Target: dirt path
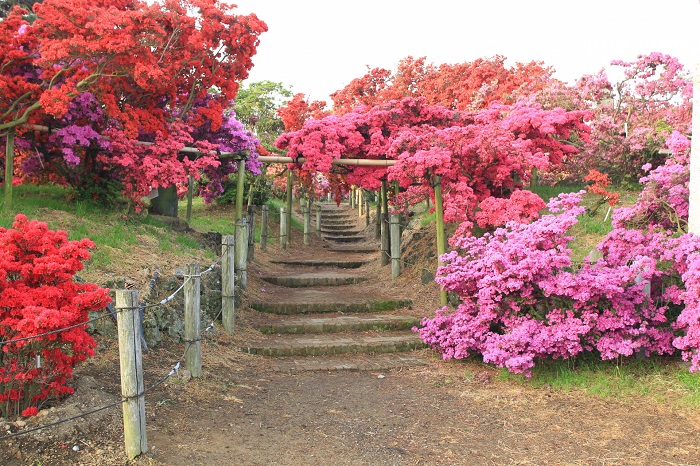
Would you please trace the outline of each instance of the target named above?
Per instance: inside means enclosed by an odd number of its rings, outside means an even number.
[[[476,361],[444,362],[430,350],[415,351],[428,365],[377,370],[347,371],[300,371],[271,358],[245,354],[236,349],[245,341],[256,338],[256,313],[243,305],[237,315],[238,332],[232,337],[219,330],[203,342],[203,377],[193,381],[183,373],[154,388],[146,397],[147,423],[150,451],[132,462],[124,461],[119,407],[34,435],[18,438],[0,445],[0,465],[76,464],[101,465],[424,465],[700,465],[700,410],[647,396],[602,399],[576,391],[559,391],[546,388],[535,389],[511,379],[500,379],[497,370]],[[117,347],[114,342],[102,340],[99,354],[78,369],[76,380],[94,380],[57,410],[72,406],[96,406],[119,398]],[[432,314],[437,305],[434,284],[420,285],[421,266],[414,267],[393,283],[375,262],[367,266],[372,278],[365,286],[364,293],[380,290],[415,299],[412,308],[401,310],[418,316]],[[316,241],[309,247],[283,251],[272,245],[266,253],[257,252],[255,261],[249,268],[251,275],[248,299],[255,299],[268,285],[258,277],[279,269],[272,261],[283,257],[318,258],[323,252]],[[169,342],[145,355],[146,387],[158,382],[183,352],[182,344]],[[371,361],[373,356],[344,356],[345,361],[359,367]],[[660,393],[659,397],[674,400],[673,393]],[[428,243],[413,246],[418,249],[429,247]]]

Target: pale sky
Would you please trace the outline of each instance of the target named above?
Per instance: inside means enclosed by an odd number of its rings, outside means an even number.
[[[367,66],[395,70],[399,60],[410,55],[416,58],[425,56],[428,64],[461,63],[499,54],[509,58],[507,63],[541,61],[557,70],[555,77],[570,82],[585,74],[591,74],[608,67],[611,60],[634,61],[638,55],[659,52],[677,57],[687,70],[694,70],[700,61],[700,2],[696,0],[476,0],[262,0],[228,0],[238,5],[237,13],[245,14],[253,12],[268,25],[269,30],[260,36],[260,44],[248,82],[267,80],[282,83],[294,93],[302,92],[312,100],[330,100],[329,95],[367,72]]]

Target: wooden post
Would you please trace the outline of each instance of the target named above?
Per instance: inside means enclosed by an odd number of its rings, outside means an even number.
[[[123,409],[124,437],[126,455],[131,460],[137,456],[148,451],[146,425],[143,372],[142,367],[142,353],[140,337],[140,322],[138,309],[138,292],[134,290],[116,290],[116,297],[117,325],[118,331],[122,397],[126,400],[122,405]]]
[[[293,175],[291,170],[288,171],[287,180],[286,207],[286,241],[291,241],[291,229],[292,219],[293,183]]]
[[[186,222],[189,224],[191,221],[192,211],[192,207],[194,191],[194,178],[191,174],[188,177],[187,207],[186,208]]]
[[[254,247],[255,233],[256,217],[255,210],[256,210],[254,205],[248,205],[248,242],[247,261],[254,261]]]
[[[188,344],[185,356],[186,358],[186,367],[190,372],[193,378],[201,377],[202,371],[201,343],[200,336],[200,267],[198,263],[191,263],[187,265],[187,281],[184,288],[184,298],[185,304],[184,315],[185,325],[184,332],[185,342]]]
[[[358,216],[360,219],[363,215],[364,204],[363,197],[363,190],[358,188],[357,191],[357,200]]]
[[[310,243],[311,214],[311,202],[310,197],[302,206],[303,215],[304,221],[304,240],[303,238],[304,245],[309,245]]]
[[[321,206],[320,204],[316,204],[316,236],[321,239]]]
[[[353,208],[355,207],[355,189],[353,186],[350,191],[349,197],[350,199],[350,207]]]
[[[243,205],[244,193],[245,171],[245,159],[241,159],[238,163],[237,183],[236,200],[236,220],[237,220],[243,217]]]
[[[391,259],[392,279],[397,278],[400,274],[401,271],[400,260],[401,253],[400,248],[400,222],[398,214],[391,214],[390,219],[391,252]]]
[[[375,238],[376,239],[382,238],[381,237],[381,233],[382,211],[382,207],[381,198],[379,198],[377,203],[376,212]]]
[[[380,264],[384,266],[388,265],[390,261],[390,236],[388,219],[386,213],[382,212],[381,215],[381,251]]]
[[[286,208],[280,208],[280,245],[281,249],[286,249],[287,245],[287,229],[286,222],[287,224]]]
[[[438,266],[442,266],[443,264],[440,259],[443,254],[445,254],[445,228],[443,214],[443,205],[441,179],[439,176],[434,176],[433,181],[435,200],[436,225],[437,233],[437,244]],[[447,305],[447,291],[441,288],[440,295],[440,301],[442,306]]]
[[[368,197],[367,197],[364,202],[365,210],[364,208],[365,214],[366,226],[370,226],[370,202]]]
[[[14,146],[14,140],[15,134],[13,129],[10,129],[6,134],[6,146],[5,169],[4,194],[3,210],[6,212],[10,212],[13,207],[13,187],[12,180],[13,182],[14,154],[15,151]]]
[[[246,265],[247,261],[248,239],[247,240],[248,232],[247,220],[246,216],[236,220],[235,256],[236,263],[235,267],[237,278],[242,289],[247,289],[247,274]]]
[[[269,206],[265,205],[262,208],[261,231],[261,250],[265,251],[266,249],[268,233],[269,209]]]
[[[222,236],[222,323],[226,332],[233,335],[234,329],[235,306],[234,295],[234,283],[235,271],[234,267],[235,261],[235,237],[231,235]]]

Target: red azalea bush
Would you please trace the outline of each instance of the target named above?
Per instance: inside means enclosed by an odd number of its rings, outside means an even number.
[[[546,207],[545,203],[538,195],[526,190],[515,190],[509,198],[501,198],[489,197],[481,201],[479,205],[480,210],[475,215],[478,226],[482,228],[492,228],[503,226],[508,222],[513,221],[520,223],[529,223],[539,217],[539,211]]]
[[[88,321],[88,312],[104,308],[110,301],[108,290],[89,283],[80,284],[73,281],[74,274],[83,268],[82,262],[90,258],[88,249],[95,246],[89,239],[68,241],[66,231],[50,231],[46,223],[27,220],[26,216],[18,214],[11,229],[0,228],[0,413],[4,417],[15,415],[29,416],[38,413],[37,406],[48,400],[72,393],[73,389],[66,385],[75,364],[94,354],[95,341],[86,331],[85,325],[39,337],[34,337]]]

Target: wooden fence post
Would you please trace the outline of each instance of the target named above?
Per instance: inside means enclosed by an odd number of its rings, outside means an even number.
[[[302,211],[304,223],[303,230],[304,235],[303,238],[303,245],[309,245],[310,239],[310,209],[308,204],[305,201],[302,205]]]
[[[293,191],[293,174],[291,170],[288,171],[287,180],[286,207],[286,240],[291,242],[291,235],[292,213]]]
[[[201,284],[200,273],[200,267],[198,263],[189,263],[187,267],[186,277],[187,281],[184,288],[184,298],[185,304],[184,315],[185,325],[184,332],[185,342],[187,343],[186,358],[186,367],[190,372],[193,378],[201,377],[202,371],[201,343],[200,336],[200,288]]]
[[[138,292],[134,290],[116,290],[116,297],[117,325],[118,331],[122,397],[126,400],[122,404],[123,410],[124,438],[126,454],[130,460],[143,453],[148,451],[146,425],[143,372],[142,367],[142,353],[140,337],[140,320],[138,310]]]
[[[360,219],[363,215],[364,211],[363,190],[358,188],[357,193],[357,198],[358,216]]]
[[[247,261],[254,261],[254,245],[255,233],[256,217],[255,210],[256,210],[254,205],[250,205],[248,208],[248,233],[247,242],[248,246],[247,257]]]
[[[236,220],[235,256],[236,263],[235,267],[237,278],[242,289],[247,289],[247,272],[246,268],[248,244],[247,233],[248,235],[247,217],[243,217]]]
[[[375,239],[377,239],[381,238],[381,234],[382,208],[381,199],[378,199],[378,201],[376,209],[376,216],[375,235]]]
[[[287,229],[286,222],[287,224],[286,208],[280,208],[280,243],[281,249],[286,249],[287,245]]]
[[[368,196],[365,200],[364,204],[365,206],[365,213],[366,227],[370,225],[370,202]]]
[[[383,267],[389,264],[390,256],[390,247],[389,228],[387,215],[384,211],[381,214],[381,258],[380,262]]]
[[[235,281],[235,271],[234,267],[235,261],[235,237],[231,235],[222,236],[222,323],[226,332],[233,335],[234,329],[235,305],[234,287]]]
[[[269,209],[269,206],[265,205],[262,208],[261,231],[261,250],[265,251],[266,249],[268,233]]]
[[[243,202],[244,194],[245,172],[245,158],[238,161],[237,179],[236,204],[236,220],[237,220],[243,217]]]
[[[441,178],[438,176],[434,176],[433,181],[435,200],[436,225],[437,237],[437,244],[438,266],[442,266],[443,264],[440,259],[443,254],[445,254],[445,229],[443,213],[443,204]],[[448,292],[441,287],[440,292],[440,301],[442,306],[446,306],[448,301],[447,293]]]
[[[316,236],[321,239],[321,206],[320,204],[316,204]]]
[[[392,214],[390,217],[391,255],[392,280],[396,278],[400,275],[401,270],[400,261],[401,252],[400,239],[401,232],[400,231],[400,218],[398,214]]]

